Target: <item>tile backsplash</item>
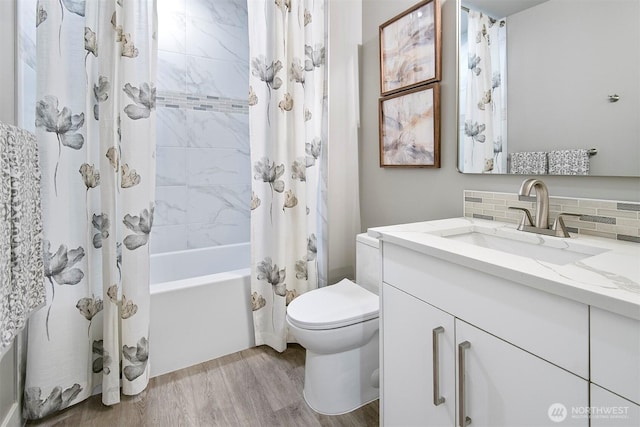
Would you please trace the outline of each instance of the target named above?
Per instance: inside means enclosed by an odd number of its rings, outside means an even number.
[[[580,214],[580,217],[564,217],[569,232],[615,239],[640,243],[640,203],[593,199],[561,197],[549,196],[549,208],[550,224],[557,217],[558,213],[569,213]],[[482,191],[464,190],[464,216],[513,223],[519,223],[522,217],[522,212],[508,209],[508,207],[519,207],[529,209],[532,215],[535,215],[535,197],[529,197],[524,200],[519,200],[518,194]]]

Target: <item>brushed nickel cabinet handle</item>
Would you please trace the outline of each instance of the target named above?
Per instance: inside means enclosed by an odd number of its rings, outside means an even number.
[[[439,344],[438,335],[444,332],[444,327],[440,326],[433,329],[432,332],[433,365],[433,402],[434,406],[438,406],[446,401],[443,396],[440,396],[439,387]]]
[[[465,427],[471,423],[471,418],[466,415],[465,398],[465,350],[470,348],[471,344],[466,340],[458,345],[458,356],[459,376],[458,380],[459,398],[459,427]]]

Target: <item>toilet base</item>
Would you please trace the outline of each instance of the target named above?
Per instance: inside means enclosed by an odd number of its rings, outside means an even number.
[[[350,412],[372,401],[376,400],[379,396],[378,372],[379,364],[379,335],[377,331],[368,343],[355,349],[333,354],[319,354],[306,350],[304,397],[308,405],[316,412],[327,415],[338,415]]]

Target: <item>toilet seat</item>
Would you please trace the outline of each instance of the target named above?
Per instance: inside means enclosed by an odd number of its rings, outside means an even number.
[[[287,315],[289,322],[293,325],[303,329],[316,330],[328,330],[347,326],[377,318],[379,314],[379,297],[351,281],[344,279],[336,284],[308,292],[294,299],[287,308]]]

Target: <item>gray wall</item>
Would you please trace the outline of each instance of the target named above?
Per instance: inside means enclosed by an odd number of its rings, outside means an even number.
[[[360,217],[357,158],[358,142],[358,127],[357,104],[359,100],[359,91],[357,85],[358,47],[361,43],[361,30],[362,6],[359,0],[330,0],[327,4],[330,25],[327,52],[328,82],[328,135],[326,147],[328,156],[327,187],[327,204],[326,219],[328,223],[328,283],[335,283],[345,277],[355,278],[355,259],[356,249],[355,235],[361,231]],[[333,30],[347,28],[353,30],[347,33]]]
[[[382,23],[415,4],[416,0],[363,0],[363,43],[361,55],[361,105],[360,160],[360,195],[362,224],[363,230],[376,226],[461,216],[463,212],[463,189],[486,190],[515,193],[524,177],[507,176],[463,175],[456,171],[456,9],[455,0],[442,0],[443,62],[441,88],[441,169],[385,169],[379,167],[378,110],[378,100],[380,92],[379,75],[378,26]],[[551,195],[556,196],[593,198],[628,201],[640,201],[640,178],[576,177],[544,177]]]

